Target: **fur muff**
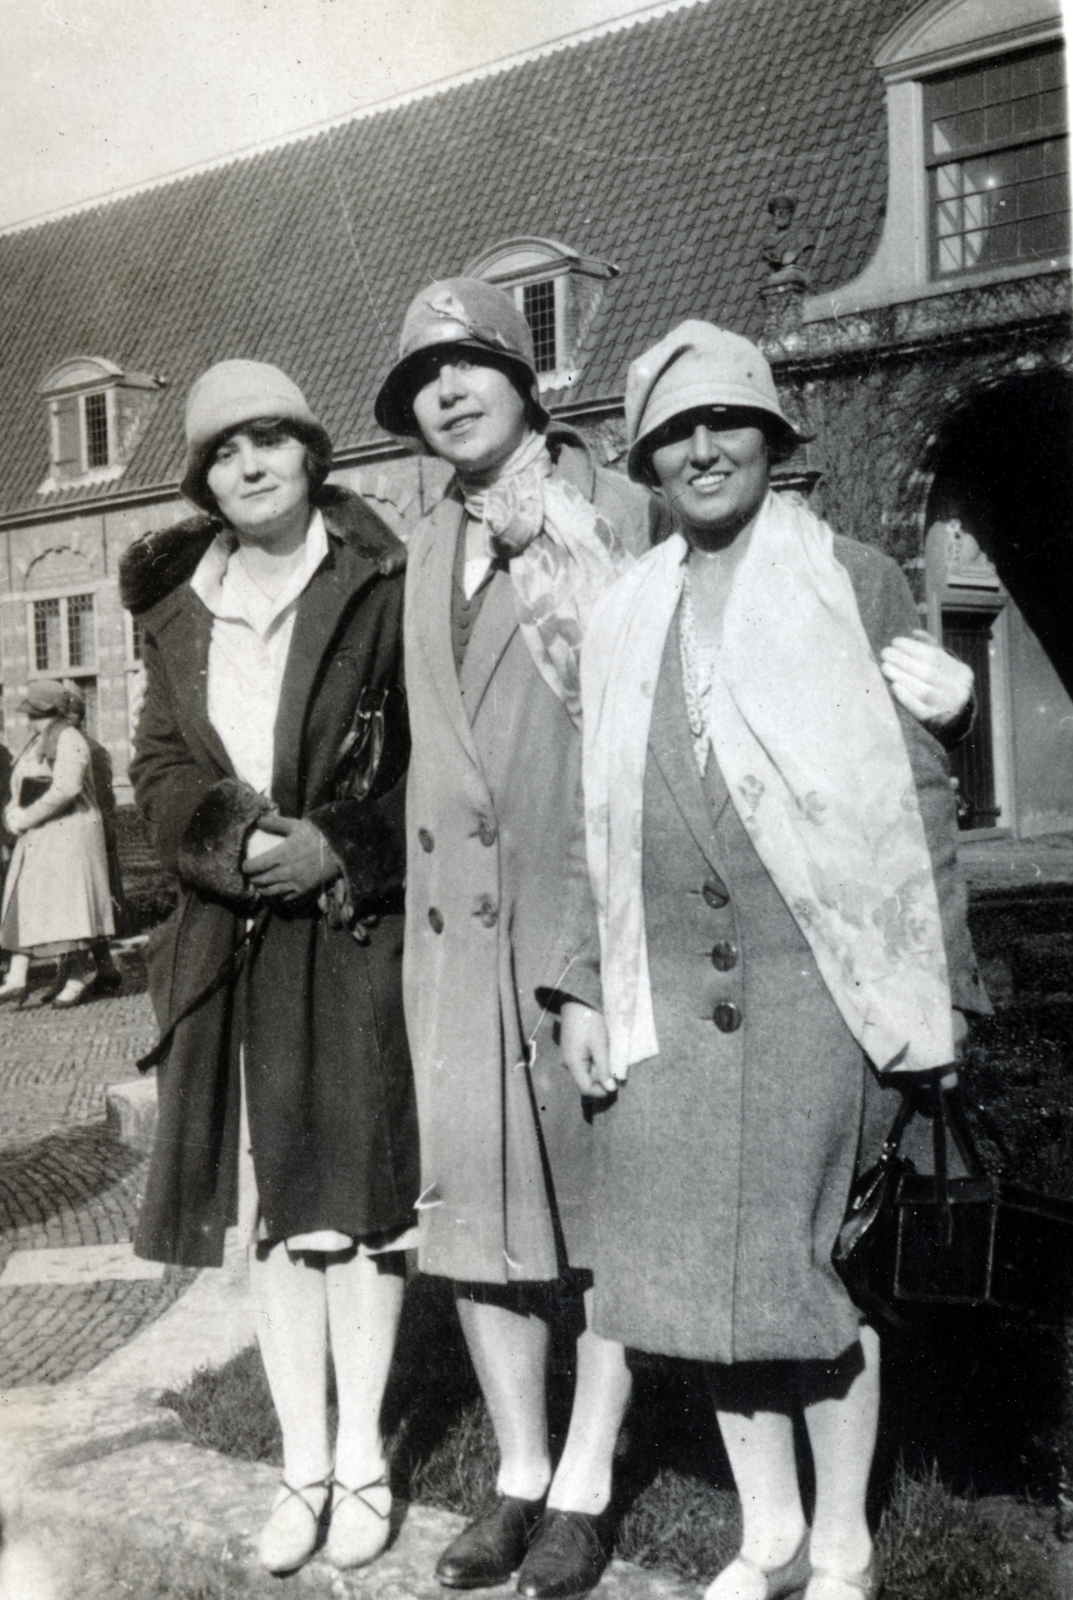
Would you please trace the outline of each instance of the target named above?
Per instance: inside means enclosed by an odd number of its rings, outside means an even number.
[[[257,898],[240,869],[247,841],[261,816],[273,809],[271,801],[237,779],[224,778],[216,783],[198,806],[189,823],[178,852],[178,871],[183,885],[232,906],[251,907]]]
[[[225,526],[220,518],[201,513],[165,529],[148,533],[132,543],[120,562],[120,593],[123,606],[135,616],[143,614],[192,577],[208,547]],[[322,512],[329,532],[346,541],[360,557],[373,561],[382,575],[388,576],[404,569],[407,549],[357,494],[338,485],[326,484],[317,494],[316,505]]]

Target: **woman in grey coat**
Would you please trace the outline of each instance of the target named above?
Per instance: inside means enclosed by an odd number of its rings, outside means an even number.
[[[590,620],[582,665],[588,859],[599,916],[608,1057],[598,1052],[577,1078],[583,1093],[617,1096],[596,1123],[596,1331],[632,1347],[707,1361],[720,1425],[743,1505],[742,1552],[710,1586],[707,1600],[871,1600],[878,1582],[864,1506],[878,1412],[878,1344],[832,1268],[831,1255],[868,1125],[892,1117],[876,1076],[892,1081],[953,1064],[967,1009],[987,1009],[973,961],[956,863],[953,796],[939,743],[886,692],[879,660],[895,636],[911,636],[916,612],[898,567],[872,548],[835,536],[799,500],[770,493],[769,464],[796,447],[763,355],[746,340],[705,323],[688,321],[631,366],[627,390],[631,476],[657,485],[672,508],[677,532],[616,583]],[[806,1529],[794,1459],[793,1412],[802,1406],[817,1471],[814,1525]]]

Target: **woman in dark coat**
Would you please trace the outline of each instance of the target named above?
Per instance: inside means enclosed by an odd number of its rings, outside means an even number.
[[[123,599],[143,622],[148,686],[131,771],[137,802],[151,823],[161,863],[180,874],[180,906],[150,947],[150,983],[160,1028],[158,1132],[135,1246],[142,1256],[196,1266],[220,1264],[225,1229],[239,1221],[251,1241],[251,1277],[262,1355],[283,1432],[284,1486],[261,1537],[261,1558],[274,1571],[292,1570],[311,1554],[331,1495],[328,1556],[341,1566],[361,1565],[384,1548],[391,1505],[378,1418],[401,1303],[403,1255],[418,1182],[416,1119],[401,1000],[404,779],[409,744],[401,682],[402,545],[357,497],[326,486],[331,444],[296,386],[274,367],[232,360],[213,367],[193,386],[187,410],[188,457],[182,491],[208,514],[137,542],[123,561]],[[327,1428],[325,1352],[331,1347],[339,1399],[339,1427],[333,1456]]]
[[[903,1076],[952,1064],[966,1009],[987,1009],[973,962],[956,863],[954,803],[942,750],[927,730],[896,707],[880,672],[881,651],[913,630],[916,611],[897,566],[872,548],[835,536],[799,500],[770,493],[769,463],[797,445],[759,349],[707,323],[687,322],[631,366],[627,395],[631,475],[661,488],[678,530],[614,586],[589,623],[582,666],[589,860],[600,924],[609,1060],[597,1056],[578,1080],[583,1092],[617,1097],[596,1122],[596,1331],[632,1347],[705,1361],[744,1512],[742,1553],[710,1586],[707,1600],[871,1600],[878,1583],[864,1505],[878,1412],[878,1344],[832,1268],[831,1257],[869,1120],[892,1118],[874,1073]],[[794,1455],[793,1410],[802,1406],[815,1461],[816,1499],[812,1532],[805,1527]]]

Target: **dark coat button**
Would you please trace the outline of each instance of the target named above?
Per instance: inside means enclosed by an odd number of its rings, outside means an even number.
[[[717,880],[709,880],[704,884],[701,892],[704,900],[711,909],[721,909],[726,906],[729,900],[729,893],[721,882]]]
[[[485,816],[480,819],[478,832],[481,844],[489,848],[495,844],[497,837],[497,828],[495,822],[490,818]]]
[[[728,942],[718,942],[713,947],[711,954],[712,965],[719,971],[729,971],[736,966],[738,959],[738,952],[735,946]]]
[[[428,853],[432,852],[434,848],[434,839],[432,834],[425,828],[418,829],[418,839],[423,850]]]
[[[731,1002],[722,1002],[715,1006],[713,1013],[713,1021],[718,1030],[724,1033],[732,1033],[740,1027],[743,1019],[739,1008]]]
[[[442,934],[444,927],[444,918],[441,912],[437,908],[433,907],[429,909],[428,918],[430,925],[436,934]]]
[[[494,927],[498,919],[498,911],[494,902],[487,895],[480,903],[478,914],[483,925],[488,928]]]

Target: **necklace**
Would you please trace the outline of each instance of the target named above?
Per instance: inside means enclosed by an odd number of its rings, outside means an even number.
[[[683,573],[682,602],[679,623],[680,654],[687,715],[692,737],[694,757],[702,777],[706,769],[710,739],[710,722],[712,687],[716,668],[716,651],[701,646],[698,638],[688,564]]]

